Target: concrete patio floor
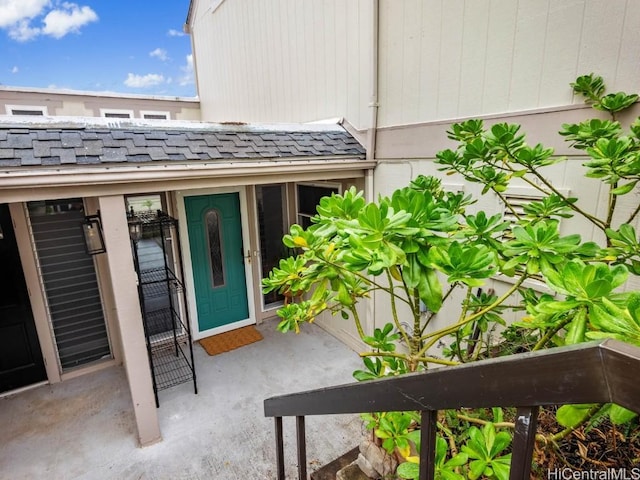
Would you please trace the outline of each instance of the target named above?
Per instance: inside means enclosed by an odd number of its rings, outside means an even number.
[[[144,448],[138,448],[131,402],[124,371],[121,367],[113,367],[56,385],[47,385],[0,399],[0,423],[3,435],[0,441],[0,477],[10,479],[185,479],[258,480],[275,478],[275,445],[273,419],[263,417],[263,400],[271,396],[354,381],[350,373],[362,364],[354,352],[318,327],[310,324],[300,335],[277,333],[274,321],[258,326],[265,340],[210,358],[198,344],[194,345],[199,394],[193,395],[192,384],[184,384],[160,392],[159,416],[163,442]],[[361,420],[355,416],[307,417],[307,453],[310,472],[344,453],[358,444],[362,434]],[[287,478],[296,478],[295,437],[294,419],[284,419]]]

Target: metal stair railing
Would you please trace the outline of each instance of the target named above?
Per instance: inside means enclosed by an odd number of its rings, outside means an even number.
[[[640,367],[640,348],[615,340],[608,339],[599,341],[485,360],[453,367],[445,367],[418,373],[273,397],[264,401],[265,417],[274,417],[276,437],[277,480],[285,480],[283,428],[283,417],[296,416],[298,467],[298,479],[307,479],[305,427],[305,416],[315,415],[417,410],[421,412],[420,480],[433,480],[435,451],[437,411],[442,409],[509,407],[517,407],[510,476],[510,480],[529,479],[539,407],[564,404],[603,403],[613,402],[635,412],[640,412],[640,383],[637,378]]]

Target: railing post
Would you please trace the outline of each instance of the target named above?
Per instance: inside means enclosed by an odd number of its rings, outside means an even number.
[[[296,419],[297,446],[298,468],[298,476],[299,480],[307,480],[307,469],[306,450],[305,427],[305,416],[297,416]]]
[[[278,480],[285,480],[284,461],[283,431],[282,417],[274,417],[275,421],[276,448],[277,479]]]
[[[437,410],[421,411],[421,443],[419,480],[434,480],[435,474],[435,456],[436,436]]]
[[[515,430],[512,453],[510,475],[510,480],[528,480],[530,477],[533,451],[537,427],[537,420],[539,409],[538,405],[533,407],[518,407],[516,414]]]

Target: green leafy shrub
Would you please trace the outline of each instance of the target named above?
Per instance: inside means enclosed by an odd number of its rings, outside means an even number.
[[[440,170],[482,185],[482,195],[493,192],[513,215],[514,223],[481,211],[466,213],[474,201],[470,196],[445,191],[437,177],[418,176],[410,185],[369,204],[355,188],[322,199],[309,229],[294,225],[283,242],[300,253],[284,261],[263,281],[264,291],[293,291],[307,294],[304,301],[280,309],[280,331],[298,330],[324,311],[353,320],[361,339],[370,349],[361,353],[365,367],[353,374],[362,381],[426,369],[432,364],[455,365],[509,351],[527,351],[609,337],[640,345],[640,292],[621,292],[630,274],[640,274],[640,243],[632,224],[640,211],[640,201],[620,223],[618,199],[634,191],[640,178],[640,118],[625,132],[615,116],[636,102],[638,95],[606,94],[603,79],[593,74],[580,77],[571,86],[598,110],[609,112],[611,120],[590,119],[575,125],[563,125],[560,135],[590,158],[583,163],[586,176],[603,185],[607,192],[607,205],[602,218],[583,209],[579,199],[565,196],[544,173],[545,168],[567,159],[555,156],[552,148],[528,144],[519,124],[498,123],[487,129],[480,119],[453,124],[447,134],[458,146],[438,153],[435,160]],[[436,461],[439,478],[507,478],[512,424],[454,413],[440,422]],[[400,478],[415,478],[417,457],[410,455],[418,421],[413,414],[389,412],[366,416],[369,426],[388,452],[398,452],[405,461],[398,469]],[[557,416],[563,431],[549,438],[555,442],[590,420],[598,412],[605,412],[614,424],[632,421],[636,415],[619,406],[561,406]],[[389,298],[390,321],[370,333],[365,332],[355,305],[374,293]],[[579,234],[561,235],[558,220],[577,215],[582,217],[607,240],[603,245],[583,240]],[[466,292],[456,319],[442,328],[433,328],[430,323],[457,288]],[[518,210],[504,194],[513,181],[536,189],[542,198]],[[499,295],[491,291],[473,293],[498,274],[511,278],[511,286]],[[506,316],[514,312],[521,318],[503,332],[508,341],[502,346],[494,331],[506,326]],[[544,283],[549,293],[538,293],[523,287],[528,278]],[[443,355],[433,354],[434,345],[448,343]]]

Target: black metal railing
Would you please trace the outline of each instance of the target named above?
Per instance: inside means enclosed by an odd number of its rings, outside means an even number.
[[[270,398],[264,401],[265,416],[275,418],[277,465],[277,480],[285,479],[284,465],[283,416],[296,416],[299,479],[307,479],[304,416],[314,415],[417,410],[422,412],[420,466],[420,480],[433,480],[437,411],[445,409],[468,408],[517,407],[511,466],[510,480],[529,479],[539,407],[563,404],[598,403],[614,402],[633,411],[640,412],[640,383],[636,380],[640,368],[640,348],[609,339],[600,341],[509,356],[396,377],[332,387]]]

